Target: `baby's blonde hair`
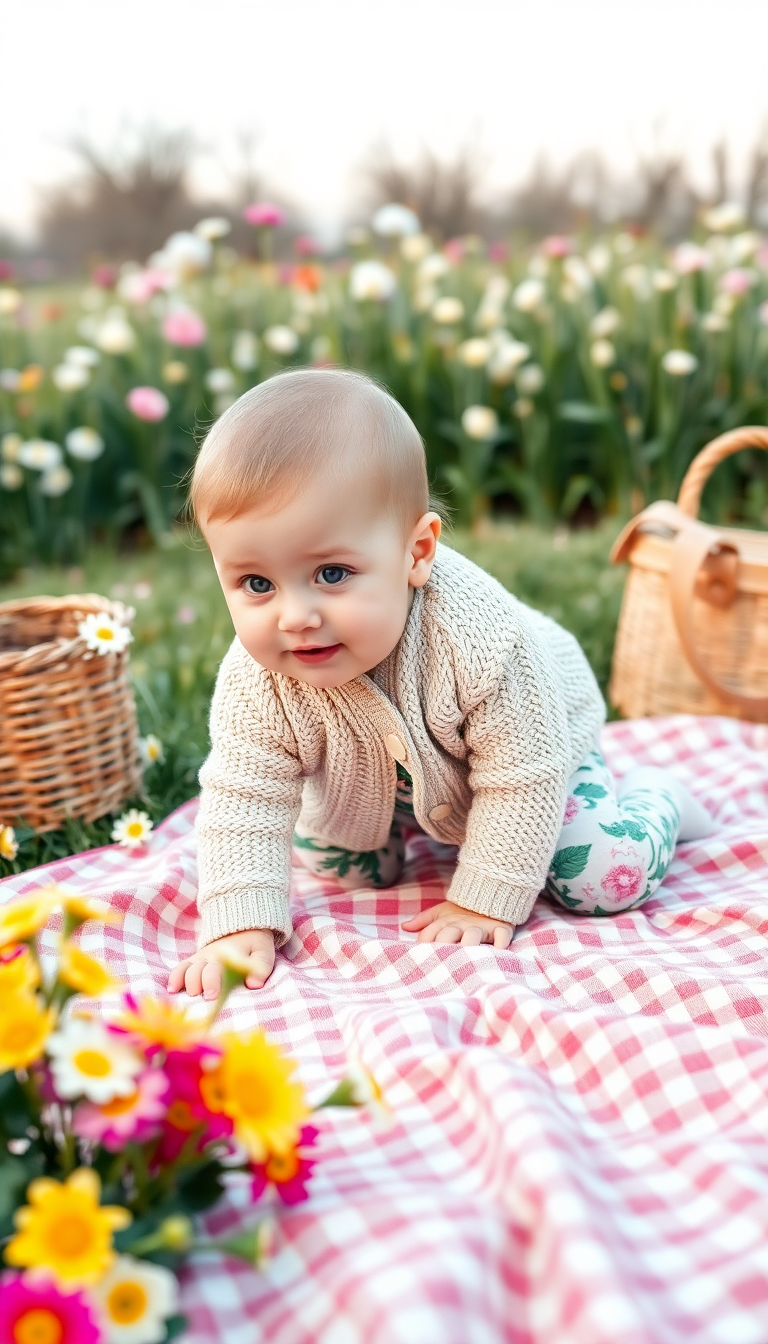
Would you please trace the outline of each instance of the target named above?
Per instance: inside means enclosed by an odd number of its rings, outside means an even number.
[[[281,506],[318,470],[337,476],[341,488],[352,483],[362,467],[373,474],[382,510],[400,516],[406,533],[430,507],[424,444],[409,415],[386,390],[365,374],[339,369],[297,369],[278,374],[246,392],[215,423],[203,443],[191,476],[190,505],[201,528],[214,519],[233,519],[250,507],[269,502]]]

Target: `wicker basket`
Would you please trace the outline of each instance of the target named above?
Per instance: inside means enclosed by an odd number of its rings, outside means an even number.
[[[768,429],[747,427],[721,435],[699,453],[684,478],[676,505],[665,501],[653,504],[631,522],[618,537],[610,556],[614,564],[629,559],[630,568],[623,600],[613,662],[610,697],[620,712],[629,717],[680,712],[721,714],[768,723],[768,534],[742,529],[720,529],[703,525],[697,517],[702,490],[711,471],[726,457],[743,448],[768,448]]]
[[[0,824],[25,823],[39,832],[55,828],[68,816],[90,821],[113,810],[141,787],[135,706],[128,676],[126,652],[90,653],[77,627],[88,613],[107,613],[125,623],[133,613],[94,594],[18,601],[0,605]]]

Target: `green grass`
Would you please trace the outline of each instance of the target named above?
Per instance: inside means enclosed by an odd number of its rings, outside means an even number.
[[[156,822],[197,792],[197,773],[208,749],[208,707],[217,669],[233,635],[231,624],[208,551],[179,541],[172,549],[127,555],[92,552],[83,569],[35,569],[21,572],[12,583],[0,587],[0,602],[27,596],[93,591],[117,597],[136,608],[131,664],[141,733],[154,733],[163,742],[165,759],[146,770],[143,794],[132,802],[145,808]],[[624,575],[607,564],[607,554],[619,525],[611,522],[591,531],[550,533],[528,525],[490,528],[479,537],[455,532],[450,542],[494,575],[523,600],[551,615],[577,636],[605,692]],[[108,842],[113,821],[110,816],[87,825],[72,820],[58,830],[38,836],[18,827],[19,853],[12,864],[0,860],[0,877]],[[14,823],[14,818],[0,818],[0,823]]]

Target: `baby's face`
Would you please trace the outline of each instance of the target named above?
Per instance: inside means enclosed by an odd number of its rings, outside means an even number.
[[[205,532],[239,640],[259,665],[320,688],[338,687],[371,670],[393,650],[403,633],[415,587],[423,586],[431,571],[441,521],[435,513],[426,513],[406,539],[398,520],[377,510],[374,489],[359,481],[343,486],[332,476],[312,479],[303,490],[278,509],[254,508],[232,520],[207,522]]]

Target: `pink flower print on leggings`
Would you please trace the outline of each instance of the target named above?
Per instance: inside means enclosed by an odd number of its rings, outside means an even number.
[[[619,864],[609,870],[601,880],[601,886],[611,899],[624,901],[630,900],[640,892],[645,876],[642,866],[638,865]]]
[[[572,795],[569,795],[566,802],[565,810],[562,825],[565,826],[570,824],[576,817],[579,813],[580,809],[579,800]]]

